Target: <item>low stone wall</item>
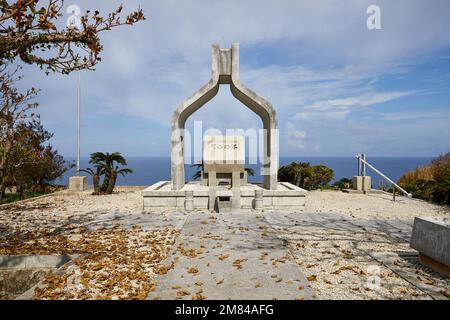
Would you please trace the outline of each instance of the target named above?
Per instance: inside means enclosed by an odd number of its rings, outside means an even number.
[[[0,258],[0,300],[10,300],[14,299],[28,291],[37,284],[49,273],[56,270],[65,264],[71,261],[71,257],[64,255],[13,255],[15,256],[2,255]]]
[[[171,181],[160,181],[142,191],[143,199],[143,206],[144,210],[185,210],[186,190],[193,191],[193,209],[209,209],[210,191],[209,187],[201,186],[196,187],[190,184],[189,189],[175,190],[171,190]],[[262,208],[257,209],[271,209],[275,210],[294,209],[302,209],[305,205],[306,191],[296,186],[289,183],[281,182],[279,190],[267,190],[251,184],[240,189],[240,208],[245,209],[256,209],[256,195],[255,190],[262,190]]]

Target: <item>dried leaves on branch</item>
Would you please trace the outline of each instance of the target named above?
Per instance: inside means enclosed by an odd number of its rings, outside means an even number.
[[[99,36],[101,32],[123,25],[132,25],[145,19],[143,11],[139,9],[123,17],[122,13],[123,7],[119,6],[116,10],[105,16],[101,16],[99,11],[86,11],[82,16],[78,17],[80,28],[66,27],[64,16],[64,0],[51,0],[47,1],[37,0],[26,0],[12,1],[0,0],[0,64],[18,59],[28,64],[37,64],[48,72],[53,71],[66,74],[75,70],[88,69],[92,70],[101,59],[100,54],[103,48]]]

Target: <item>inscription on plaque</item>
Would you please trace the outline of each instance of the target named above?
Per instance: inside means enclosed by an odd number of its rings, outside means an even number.
[[[204,145],[203,160],[208,164],[217,164],[221,163],[232,164],[243,164],[245,160],[245,141],[243,136],[205,136],[204,141]]]

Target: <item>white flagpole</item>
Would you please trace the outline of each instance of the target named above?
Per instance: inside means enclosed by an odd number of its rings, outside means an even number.
[[[78,73],[78,77],[77,100],[77,162],[76,166],[77,176],[79,176],[80,172],[80,75],[81,71],[79,69]]]

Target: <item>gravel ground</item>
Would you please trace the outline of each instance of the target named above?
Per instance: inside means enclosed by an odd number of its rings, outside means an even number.
[[[78,253],[83,255],[65,273],[48,276],[45,281],[45,289],[38,289],[34,298],[47,299],[64,299],[68,298],[87,299],[103,298],[118,299],[143,299],[154,287],[155,274],[164,274],[168,271],[161,263],[168,255],[178,232],[174,222],[160,223],[153,221],[155,214],[143,214],[140,188],[120,187],[116,194],[105,196],[93,196],[88,192],[73,194],[62,192],[48,197],[0,208],[0,254],[45,254]],[[450,282],[420,265],[407,243],[414,216],[450,216],[449,208],[400,197],[394,203],[389,195],[379,194],[363,195],[329,191],[314,191],[307,194],[305,209],[298,213],[264,213],[268,222],[286,242],[318,299],[426,299],[450,297]],[[380,279],[380,286],[375,289],[368,284],[374,275]],[[102,220],[102,225],[88,231],[89,224]],[[75,272],[82,284],[69,284]],[[161,216],[171,218],[172,212],[163,212]],[[117,222],[121,219],[128,221],[126,226]],[[100,253],[93,257],[88,254]]]
[[[7,226],[9,230],[17,228],[21,230],[38,231],[43,231],[50,232],[59,228],[64,225],[73,221],[79,224],[93,219],[96,215],[108,212],[133,213],[142,213],[142,197],[139,191],[130,190],[122,187],[120,191],[111,195],[93,196],[92,191],[88,191],[78,194],[72,194],[65,192],[58,192],[53,195],[24,203],[11,205],[0,209],[0,233],[2,227]]]
[[[392,196],[385,194],[366,194],[368,195],[350,193],[346,193],[338,191],[310,191],[306,198],[306,204],[304,212],[313,213],[311,212],[324,213],[341,213],[349,215],[356,218],[398,219],[412,219],[416,216],[445,216],[450,214],[450,208],[446,206],[441,206],[428,203],[424,201],[402,197],[397,197],[396,202],[392,201]]]
[[[355,219],[342,214],[326,213],[303,213],[279,215],[278,213],[266,214],[266,218],[281,238],[286,241],[301,269],[307,277],[310,287],[314,290],[316,299],[338,300],[347,299],[450,299],[450,281],[422,265],[418,261],[417,253],[409,247],[409,243],[405,241],[403,231],[405,225],[399,221],[395,223],[381,223],[381,220],[373,220]],[[394,220],[385,220],[390,222]]]
[[[165,216],[142,215],[142,198],[136,188],[120,188],[123,190],[112,195],[92,196],[90,192],[75,194],[61,192],[54,195],[0,209],[0,255],[43,254],[67,254],[80,256],[73,263],[68,265],[58,272],[47,275],[40,287],[35,290],[34,299],[145,299],[154,286],[154,279],[157,274],[164,274],[169,270],[160,263],[166,258],[178,232],[170,223],[163,220],[171,220]]]

